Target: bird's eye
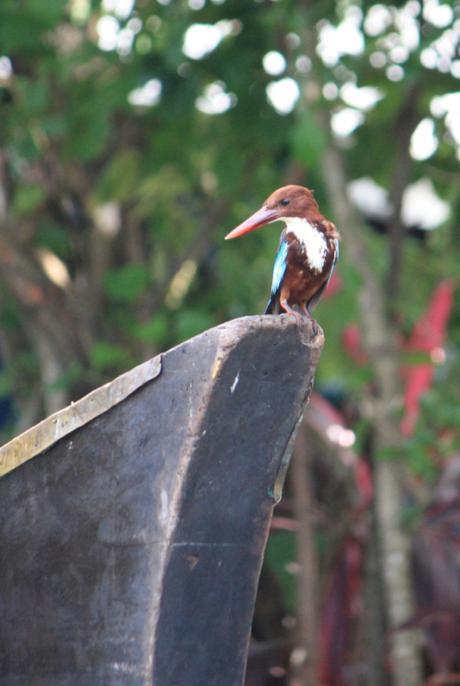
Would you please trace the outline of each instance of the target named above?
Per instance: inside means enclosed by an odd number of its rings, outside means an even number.
[[[283,198],[279,203],[280,205],[285,206],[289,205],[290,200],[287,198]]]

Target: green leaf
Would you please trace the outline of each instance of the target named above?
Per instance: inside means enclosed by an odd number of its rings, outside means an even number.
[[[95,192],[95,199],[97,203],[102,203],[115,199],[121,201],[128,199],[135,190],[139,180],[140,166],[140,153],[133,149],[127,149],[122,151],[111,160],[104,170]]]
[[[179,340],[184,340],[201,333],[210,327],[215,323],[209,314],[202,311],[184,310],[178,313],[176,325],[177,336]]]
[[[149,280],[148,270],[143,265],[132,263],[117,269],[110,270],[105,276],[104,283],[104,289],[106,294],[113,302],[126,303],[133,303],[141,296],[148,286]]]
[[[297,122],[293,127],[290,137],[291,148],[294,158],[301,162],[308,168],[320,164],[322,154],[324,150],[326,142],[324,134],[318,127],[312,113],[309,109],[305,109]]]
[[[289,565],[296,561],[296,537],[293,532],[285,531],[280,531],[274,536],[270,536],[268,541],[266,557],[268,562],[278,578],[282,588],[285,602],[288,609],[292,611],[296,608],[296,577],[288,571]]]
[[[432,365],[432,361],[428,352],[422,351],[418,351],[415,350],[411,351],[404,351],[401,357],[403,365],[409,366]]]
[[[18,216],[29,214],[38,208],[44,200],[46,196],[45,191],[39,185],[22,185],[24,186],[19,186],[14,197],[13,209]]]
[[[12,375],[7,371],[0,371],[0,399],[6,398],[6,397],[10,396],[13,390],[13,382]]]
[[[93,346],[90,352],[90,359],[94,368],[99,371],[103,371],[117,367],[121,367],[127,364],[129,359],[128,353],[122,346],[103,341],[99,341]]]
[[[68,227],[59,225],[51,222],[40,222],[34,243],[37,245],[45,246],[61,258],[68,258],[72,253],[72,248],[70,232]]]
[[[165,316],[157,315],[147,322],[137,325],[132,333],[137,339],[147,343],[158,343],[163,341],[167,335],[169,328],[168,322]]]

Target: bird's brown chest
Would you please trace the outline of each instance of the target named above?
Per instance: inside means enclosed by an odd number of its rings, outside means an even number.
[[[311,265],[308,256],[308,247],[303,246],[296,238],[288,235],[287,238],[289,244],[288,248],[287,265],[286,273],[283,285],[284,297],[286,297],[291,304],[296,304],[301,305],[310,301],[327,279],[330,273],[334,257],[334,252],[327,240],[326,247],[324,256],[324,260],[320,268]]]

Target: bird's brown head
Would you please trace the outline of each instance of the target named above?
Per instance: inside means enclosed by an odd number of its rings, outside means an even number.
[[[302,186],[296,185],[287,185],[276,190],[267,198],[262,207],[232,231],[225,238],[226,240],[238,237],[272,222],[288,217],[296,217],[314,220],[319,214],[318,206],[314,198],[312,191]]]

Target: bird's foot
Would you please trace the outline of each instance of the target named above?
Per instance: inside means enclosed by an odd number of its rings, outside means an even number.
[[[303,305],[302,308],[303,313],[304,313],[306,318],[310,321],[311,325],[312,333],[315,339],[319,332],[319,326],[315,319],[312,316],[307,307],[307,306]]]
[[[319,332],[319,326],[315,319],[311,317],[311,320],[313,337],[314,337],[315,339]]]
[[[281,307],[289,314],[293,316],[299,328],[303,325],[303,317],[301,313],[296,310],[293,309],[288,303],[286,299],[281,299],[280,302]]]
[[[305,325],[307,319],[311,324],[311,330],[314,338],[316,337],[319,331],[319,327],[316,321],[315,321],[306,307],[302,307],[302,312],[299,312],[291,307],[286,300],[281,300],[280,304],[286,312],[294,317],[299,331],[302,342],[306,345],[308,344],[305,333]]]

